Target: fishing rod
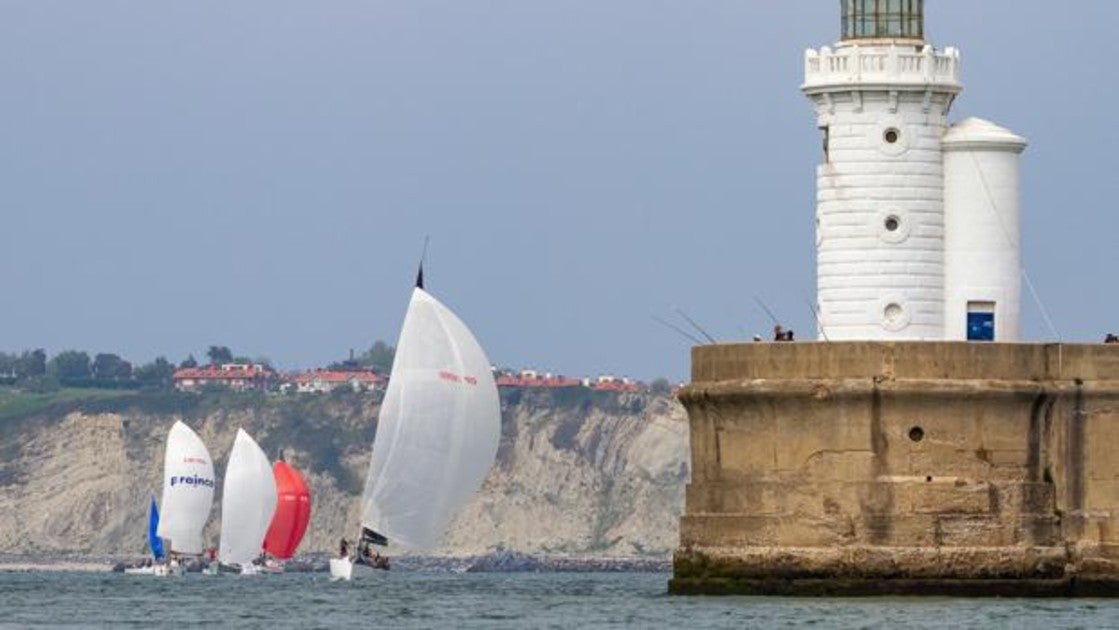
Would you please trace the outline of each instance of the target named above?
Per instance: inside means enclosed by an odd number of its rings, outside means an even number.
[[[658,323],[670,329],[691,341],[692,342],[697,345],[703,345],[703,341],[693,335],[673,324],[665,320],[654,315],[651,315],[651,318]]]
[[[673,310],[683,318],[712,344],[718,344],[717,340],[709,334],[682,310],[676,306],[672,306]]]
[[[756,295],[752,297],[758,305],[770,318],[775,325],[780,325],[780,321],[764,302]]]
[[[825,342],[830,343],[830,341],[826,333],[823,322],[818,310],[811,300],[805,297],[805,302],[812,312],[815,318],[819,331]]]

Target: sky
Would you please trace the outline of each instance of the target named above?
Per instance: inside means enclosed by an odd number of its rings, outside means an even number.
[[[686,328],[681,309],[722,342],[743,339],[772,327],[756,296],[804,339],[814,327],[814,171],[821,152],[812,108],[799,91],[805,48],[833,44],[839,35],[839,3],[833,0],[237,0],[156,1],[4,0],[0,2],[0,350],[117,352],[138,363],[163,355],[176,362],[217,343],[288,369],[321,365],[384,339],[394,344],[426,235],[428,289],[467,321],[495,364],[575,375],[688,378],[690,342],[655,321],[655,316]],[[984,117],[1008,127],[1032,142],[1023,159],[1023,259],[1054,329],[1028,292],[1023,293],[1023,334],[1030,340],[1098,341],[1119,327],[1116,290],[1119,126],[1116,122],[1119,3],[1098,0],[1058,13],[1047,3],[1016,0],[929,0],[926,34],[935,45],[961,48],[965,89],[950,118]]]

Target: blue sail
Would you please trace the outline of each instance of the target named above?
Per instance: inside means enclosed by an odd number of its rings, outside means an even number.
[[[164,557],[164,552],[162,540],[157,534],[159,519],[159,514],[157,505],[153,496],[151,500],[149,522],[149,545],[153,555],[157,560]]]

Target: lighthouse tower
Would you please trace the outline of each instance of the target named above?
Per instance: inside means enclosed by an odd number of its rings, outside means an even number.
[[[949,126],[947,112],[960,92],[958,52],[951,48],[939,51],[924,42],[923,0],[842,0],[842,39],[836,46],[807,52],[803,91],[813,103],[823,136],[822,162],[818,169],[818,300],[821,337],[842,343],[711,344],[692,349],[692,382],[677,394],[689,417],[691,466],[670,593],[817,596],[908,595],[1019,596],[1119,596],[1119,460],[1106,449],[1119,438],[1119,348],[1114,344],[1044,344],[1019,342],[1021,286],[1019,162],[1028,142],[1003,126],[974,117]]]
[[[924,41],[923,0],[842,0],[842,39],[835,47],[807,51],[803,92],[813,101],[823,139],[822,162],[818,168],[817,231],[818,316],[822,336],[830,340],[940,340],[945,338],[945,187],[942,139],[947,130],[947,114],[960,88],[958,51],[950,47],[940,52]]]

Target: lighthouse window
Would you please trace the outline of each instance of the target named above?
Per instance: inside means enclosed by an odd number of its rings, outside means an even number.
[[[888,324],[895,324],[901,321],[904,314],[903,308],[899,304],[891,303],[885,309],[884,313],[885,319]]]
[[[842,0],[842,33],[844,39],[875,38],[908,38],[919,39],[923,38],[923,0]]]
[[[900,219],[896,216],[888,216],[885,221],[885,227],[887,231],[891,232],[895,232],[899,229],[900,225]]]
[[[900,131],[894,128],[890,128],[885,131],[884,136],[885,141],[890,144],[895,144],[899,141],[900,137]]]

